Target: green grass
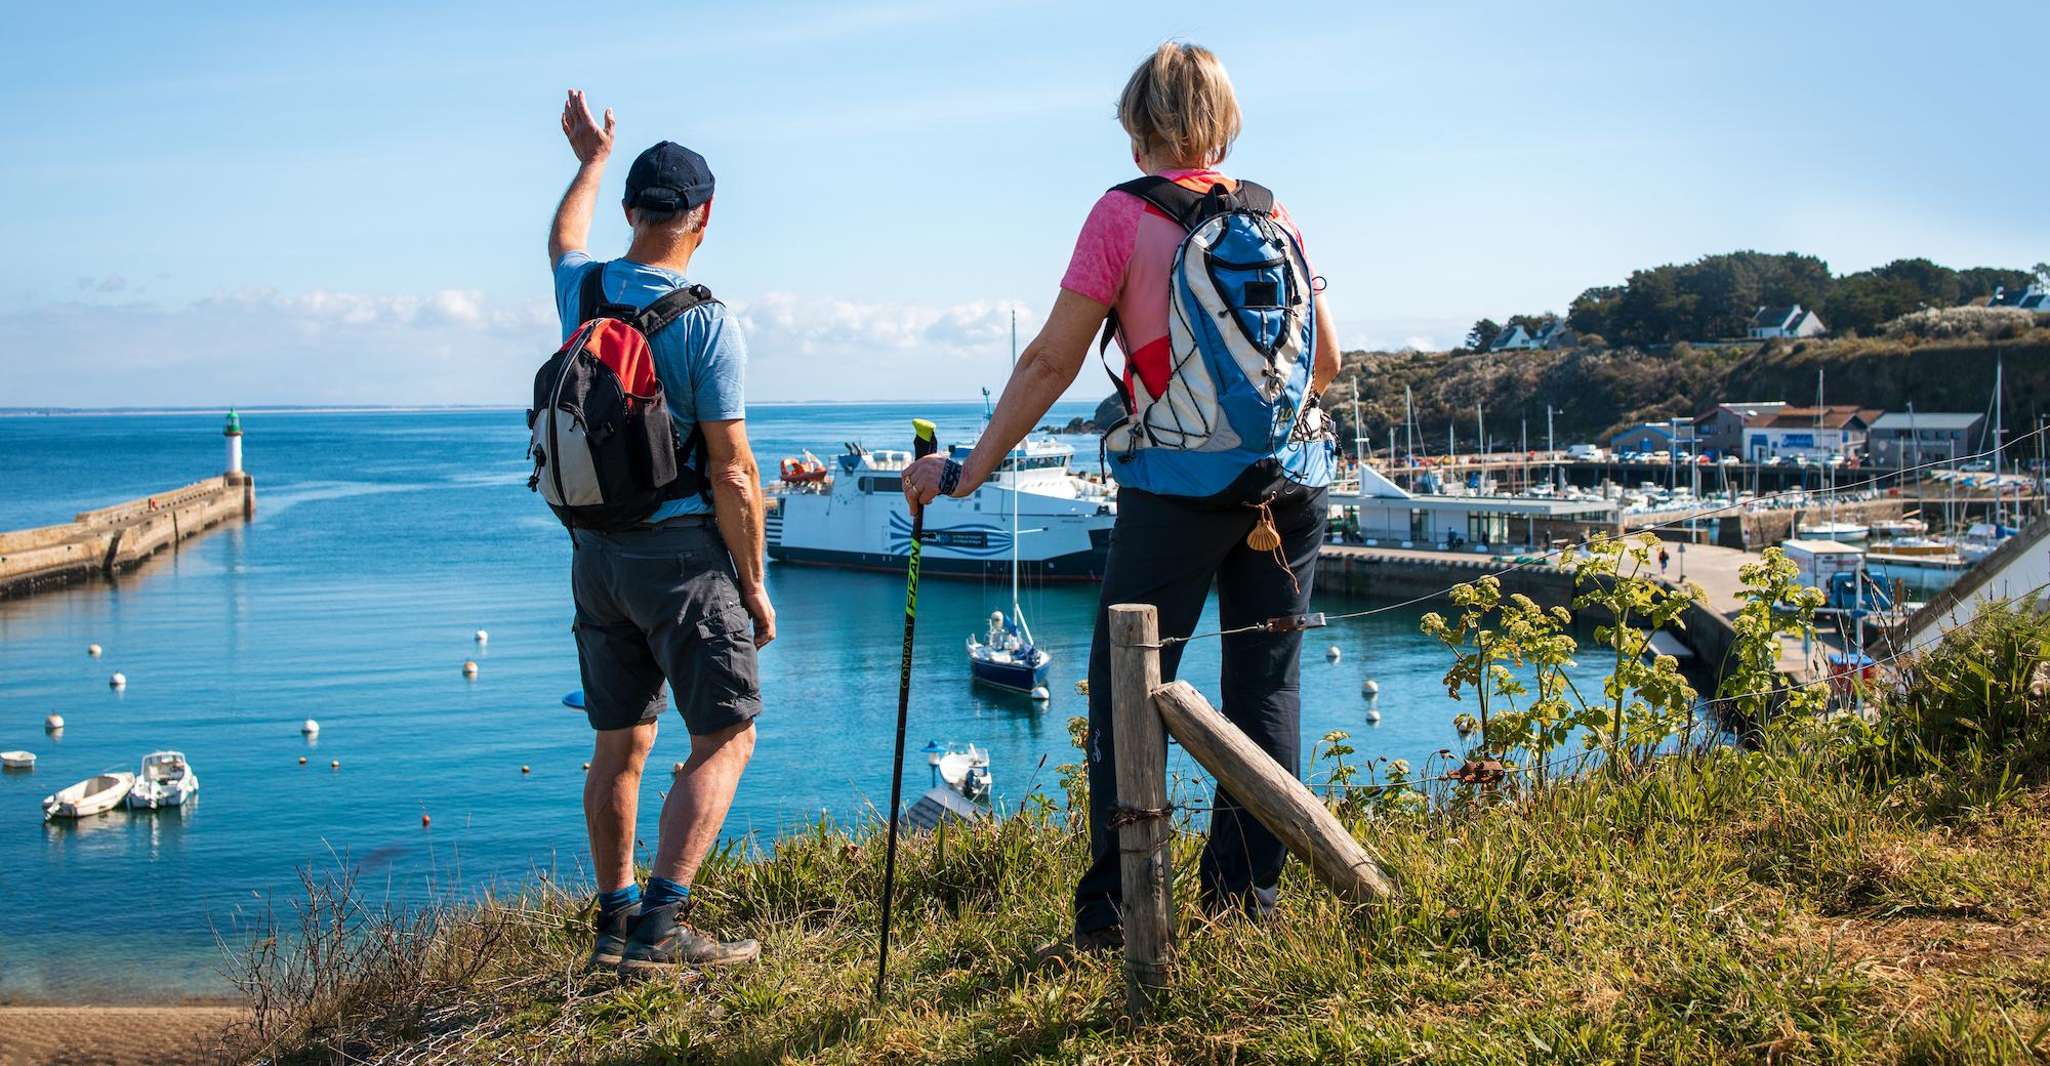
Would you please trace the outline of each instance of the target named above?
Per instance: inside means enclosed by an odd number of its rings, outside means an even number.
[[[1087,847],[1069,807],[907,840],[900,856],[896,947],[887,995],[871,997],[882,852],[879,834],[824,824],[779,842],[773,855],[719,854],[700,879],[702,925],[765,942],[758,966],[679,981],[630,984],[578,972],[588,941],[585,899],[549,885],[413,923],[385,921],[322,889],[301,934],[258,949],[245,976],[261,1007],[249,1054],[278,1061],[903,1062],[2020,1062],[2050,1059],[2050,770],[2042,763],[2043,696],[2011,699],[2043,659],[2033,650],[1996,671],[1950,672],[1942,656],[1998,659],[1963,637],[1924,666],[1921,698],[1890,708],[1877,724],[1776,733],[1765,749],[1665,758],[1624,776],[1599,771],[1521,796],[1440,796],[1427,809],[1391,810],[1350,822],[1398,877],[1400,899],[1380,909],[1344,905],[1292,864],[1279,917],[1265,924],[1202,921],[1194,902],[1195,826],[1176,836],[1178,939],[1171,990],[1157,1018],[1135,1027],[1124,1021],[1122,975],[1115,955],[1034,969],[1032,950],[1067,931],[1069,896]],[[1999,648],[2041,648],[2050,622],[2035,616],[1981,627]],[[1953,676],[1977,683],[2010,740],[1990,746],[1992,717],[1960,713],[1968,686]]]
[[[375,1059],[441,1037],[469,1058],[706,1062],[1315,1061],[2024,1061],[2050,1052],[2050,791],[2026,791],[1973,815],[1932,819],[1917,802],[1918,781],[1870,788],[1801,759],[1723,752],[1619,782],[1605,777],[1564,785],[1515,804],[1356,825],[1400,877],[1402,901],[1377,911],[1343,905],[1291,867],[1281,918],[1263,926],[1197,921],[1191,892],[1195,837],[1178,839],[1180,932],[1174,988],[1159,1019],[1134,1029],[1121,1020],[1122,978],[1114,956],[1034,972],[1029,953],[1066,929],[1068,893],[1086,852],[1081,835],[1041,815],[948,833],[943,857],[936,838],[912,838],[901,857],[899,944],[888,995],[871,999],[880,847],[827,826],[782,843],[773,857],[721,856],[703,879],[705,925],[765,940],[761,965],[684,982],[626,985],[577,973],[586,942],[583,900],[550,890],[446,914],[405,948],[405,967],[366,975],[271,1019],[281,1061]]]

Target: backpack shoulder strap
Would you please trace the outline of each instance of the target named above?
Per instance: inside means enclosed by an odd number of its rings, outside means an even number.
[[[580,289],[579,322],[587,322],[597,317],[606,303],[603,287],[603,274],[610,262],[600,262],[584,274]]]
[[[1121,191],[1137,197],[1159,209],[1186,229],[1193,229],[1200,220],[1198,216],[1205,195],[1156,175],[1148,175],[1114,186],[1112,191]]]
[[[1275,198],[1273,193],[1265,187],[1250,181],[1240,180],[1237,184],[1236,194],[1243,208],[1257,215],[1264,216],[1272,215],[1275,207]]]
[[[651,337],[688,311],[702,304],[718,302],[705,285],[694,284],[664,294],[639,312],[633,322],[644,336]]]

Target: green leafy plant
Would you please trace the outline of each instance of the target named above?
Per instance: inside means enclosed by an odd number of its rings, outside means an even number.
[[[1670,655],[1653,653],[1650,638],[1654,631],[1683,628],[1682,616],[1704,593],[1690,581],[1671,586],[1651,579],[1659,540],[1650,533],[1628,538],[1595,535],[1571,564],[1576,590],[1575,612],[1595,611],[1607,619],[1595,627],[1595,642],[1612,652],[1614,665],[1603,686],[1603,701],[1586,715],[1586,745],[1605,749],[1611,768],[1627,771],[1692,725],[1697,695]]]
[[[1717,695],[1726,717],[1755,727],[1766,723],[1776,705],[1795,720],[1814,716],[1826,705],[1828,692],[1824,685],[1786,686],[1778,666],[1781,637],[1788,636],[1815,639],[1814,612],[1824,602],[1821,591],[1798,583],[1798,568],[1780,547],[1767,547],[1757,560],[1739,568],[1744,602],[1731,621],[1737,638],[1725,663]]]

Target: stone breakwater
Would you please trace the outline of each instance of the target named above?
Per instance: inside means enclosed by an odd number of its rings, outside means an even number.
[[[0,598],[16,597],[81,581],[114,577],[135,567],[151,555],[231,519],[246,519],[254,512],[255,496],[253,478],[237,472],[214,477],[161,493],[78,514],[68,523],[0,533]]]

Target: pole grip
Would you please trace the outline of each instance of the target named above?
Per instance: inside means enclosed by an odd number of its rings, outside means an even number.
[[[915,459],[934,453],[938,446],[935,424],[923,418],[913,420],[914,432],[913,455]]]

